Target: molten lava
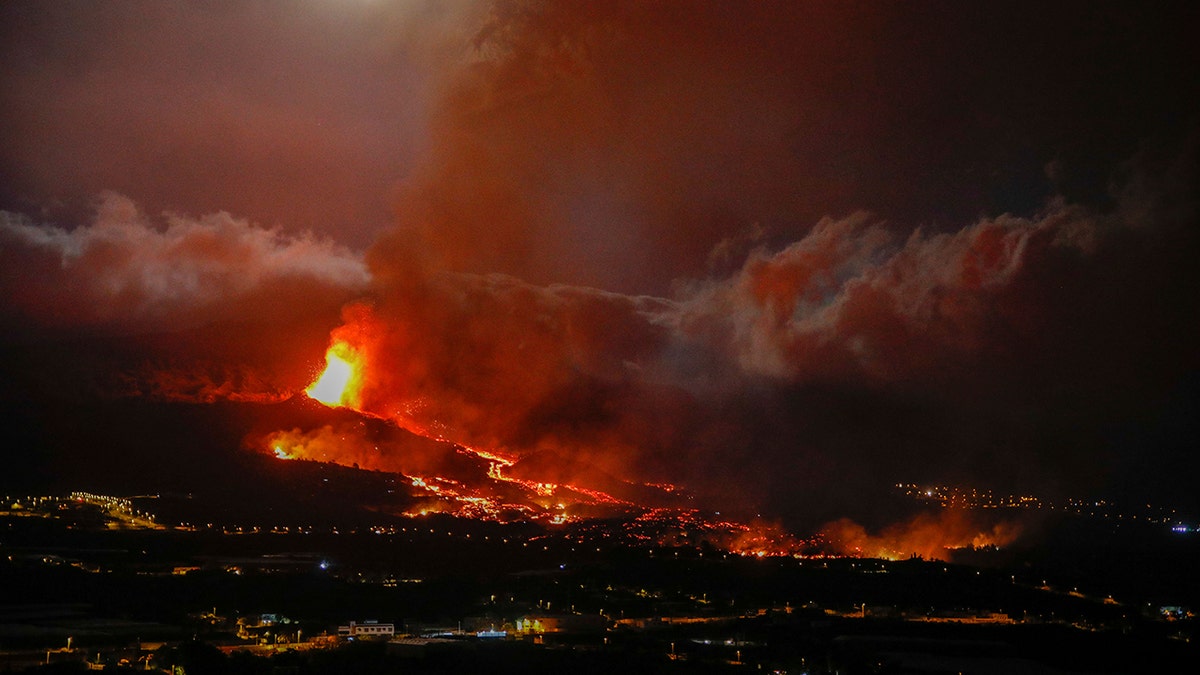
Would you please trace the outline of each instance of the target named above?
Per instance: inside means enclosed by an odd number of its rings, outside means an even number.
[[[355,408],[359,406],[359,394],[362,382],[362,370],[361,356],[348,343],[338,341],[334,343],[326,352],[326,367],[319,377],[305,390],[309,397],[331,407],[344,406]]]

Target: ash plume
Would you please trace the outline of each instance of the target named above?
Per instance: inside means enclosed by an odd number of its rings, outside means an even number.
[[[373,251],[374,300],[346,310],[346,324],[332,334],[365,353],[368,373],[361,407],[420,433],[515,456],[549,450],[587,461],[617,476],[675,480],[748,505],[781,500],[789,484],[810,495],[842,502],[864,481],[887,480],[916,461],[932,463],[931,472],[952,476],[986,466],[1001,479],[1043,485],[1063,480],[1098,486],[1108,471],[1085,444],[1099,441],[1071,424],[1099,425],[1102,417],[1136,404],[1132,396],[1114,396],[1111,387],[1137,392],[1151,373],[1126,370],[1130,353],[1167,378],[1173,366],[1153,363],[1162,339],[1110,341],[1117,328],[1106,325],[1113,312],[1137,319],[1142,329],[1165,330],[1172,313],[1132,304],[1078,305],[1082,287],[1119,303],[1115,290],[1137,282],[1138,255],[1122,248],[1132,239],[1154,249],[1175,224],[1142,220],[1134,206],[1106,214],[1056,202],[1034,219],[1005,216],[983,220],[952,233],[913,232],[904,238],[864,214],[819,222],[807,236],[776,251],[756,250],[732,276],[682,284],[674,298],[627,295],[564,285],[538,286],[508,276],[387,269],[387,260]],[[1073,434],[1082,446],[1043,451]],[[1171,342],[1175,355],[1190,359],[1187,345]],[[1042,406],[1066,417],[1061,420],[1033,412]]]
[[[519,455],[547,450],[582,458],[615,475],[677,480],[720,500],[830,518],[857,505],[854,494],[918,469],[950,480],[979,478],[1045,490],[1107,488],[1126,448],[1114,446],[1113,420],[1136,418],[1146,400],[1170,395],[1196,366],[1196,321],[1176,311],[1194,277],[1194,196],[1180,178],[1195,175],[1195,143],[1145,145],[1107,163],[1111,182],[1082,180],[1065,154],[1035,166],[1038,186],[1018,191],[974,176],[973,168],[1011,156],[1005,139],[1035,139],[1051,128],[1099,134],[1098,110],[1064,94],[1065,88],[1114,76],[1116,54],[1085,41],[1075,46],[1095,58],[1096,68],[1069,73],[1056,60],[1015,60],[946,31],[961,17],[926,22],[886,8],[767,3],[733,9],[725,3],[605,3],[601,8],[516,1],[496,4],[471,44],[476,60],[447,75],[433,107],[429,149],[399,191],[397,228],[378,239],[368,256],[378,293],[361,309],[379,379],[368,386],[363,406],[426,433]],[[1153,105],[1172,106],[1190,85],[1174,79],[1119,83],[1146,96],[1146,107],[1112,112],[1104,128],[1150,137]],[[1049,55],[1064,47],[1048,34],[1068,16],[1054,12],[1022,44],[1031,54]],[[932,38],[973,65],[962,72],[932,59]],[[1183,66],[1173,38],[1141,58]],[[1011,101],[995,99],[1009,77],[1023,78]],[[1008,34],[966,22],[999,47]],[[1024,106],[1041,107],[1053,121],[1025,116]],[[1157,25],[1158,17],[1129,27],[1133,35]],[[1014,15],[1002,7],[991,19],[1004,26]]]

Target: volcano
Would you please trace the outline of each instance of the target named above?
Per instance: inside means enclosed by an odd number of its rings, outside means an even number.
[[[154,377],[180,379],[179,370],[201,370],[200,364],[171,362],[156,345],[201,341],[206,331],[229,332],[208,327],[185,335],[127,337],[7,345],[0,408],[12,441],[0,485],[5,492],[60,492],[80,490],[111,494],[187,494],[217,506],[228,517],[289,513],[309,522],[328,522],[370,514],[400,517],[439,513],[503,521],[538,520],[557,522],[578,518],[635,515],[650,507],[685,506],[688,498],[673,487],[635,484],[549,451],[514,460],[412,432],[392,422],[339,405],[327,405],[304,393],[253,389],[252,383],[233,383],[227,394],[177,392],[171,395],[129,383],[152,364],[170,363],[175,374]],[[204,379],[194,372],[184,379]]]

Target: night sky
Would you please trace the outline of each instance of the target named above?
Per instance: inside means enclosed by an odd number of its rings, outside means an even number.
[[[437,2],[9,2],[0,3],[0,323],[10,355],[57,344],[73,355],[46,375],[29,363],[8,363],[3,398],[31,405],[87,378],[87,395],[204,401],[274,401],[300,391],[318,369],[332,331],[369,357],[361,409],[427,435],[614,475],[684,485],[706,499],[816,523],[865,508],[862,496],[899,481],[939,481],[1056,496],[1109,496],[1197,510],[1200,322],[1196,199],[1200,12],[1188,2]],[[137,355],[110,359],[115,343]]]

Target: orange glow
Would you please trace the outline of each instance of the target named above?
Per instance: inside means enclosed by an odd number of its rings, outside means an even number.
[[[990,522],[966,511],[945,509],[935,514],[920,514],[908,521],[895,523],[876,534],[871,534],[862,526],[848,519],[842,519],[826,525],[825,533],[839,553],[850,556],[899,560],[915,555],[927,559],[947,560],[955,549],[1007,546],[1019,536],[1021,528],[1018,523],[1005,520]]]
[[[334,343],[326,352],[326,367],[321,374],[305,391],[309,397],[331,407],[343,406],[355,408],[360,404],[359,394],[362,384],[362,359],[359,353],[345,342],[340,341]]]

